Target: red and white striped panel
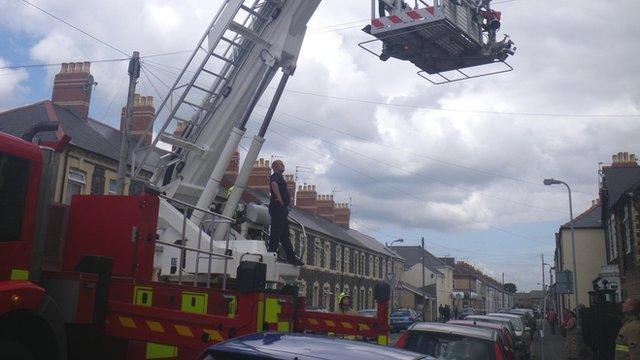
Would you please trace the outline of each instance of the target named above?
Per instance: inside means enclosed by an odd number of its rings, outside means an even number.
[[[371,22],[372,28],[379,29],[388,26],[392,26],[396,24],[403,23],[407,23],[412,22],[418,20],[429,19],[434,17],[434,7],[427,7],[398,14],[380,18],[374,19]]]

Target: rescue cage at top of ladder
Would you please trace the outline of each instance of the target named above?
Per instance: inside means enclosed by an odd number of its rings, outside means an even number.
[[[492,9],[489,0],[474,1],[470,0],[435,0],[429,5],[422,1],[426,6],[412,8],[405,3],[398,1],[373,0],[372,4],[371,21],[363,30],[377,38],[359,44],[360,47],[386,61],[390,58],[409,61],[421,69],[417,74],[435,85],[511,71],[514,69],[504,61],[511,55],[516,54],[514,44],[506,34],[500,42],[495,38],[500,27],[501,13]]]

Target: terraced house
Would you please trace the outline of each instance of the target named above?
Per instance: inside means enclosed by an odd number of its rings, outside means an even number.
[[[374,290],[377,283],[393,284],[396,274],[402,273],[403,259],[374,238],[350,228],[350,206],[345,203],[335,203],[333,196],[318,194],[315,185],[296,185],[292,175],[285,175],[290,194],[296,201],[290,212],[290,237],[295,251],[305,264],[301,270],[301,277],[298,282],[300,294],[306,296],[307,307],[332,311],[336,310],[338,294],[343,291],[351,295],[354,303],[354,310],[375,308]],[[254,165],[244,199],[245,203],[268,204],[269,200],[268,187],[269,161],[260,158]],[[261,234],[265,239],[267,235],[264,228],[252,228],[251,224],[245,222],[242,235],[254,233],[253,239]],[[227,174],[237,174],[237,161],[228,169]],[[231,184],[231,178],[225,182]]]

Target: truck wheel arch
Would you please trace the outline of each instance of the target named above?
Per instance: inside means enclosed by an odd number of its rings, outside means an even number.
[[[0,339],[7,341],[12,341],[21,345],[30,352],[34,360],[49,359],[64,360],[67,356],[67,347],[64,322],[56,305],[49,296],[45,295],[39,307],[35,310],[25,309],[17,309],[0,315]]]

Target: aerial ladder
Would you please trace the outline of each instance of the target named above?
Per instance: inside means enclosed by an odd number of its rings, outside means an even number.
[[[289,264],[277,262],[277,254],[267,252],[264,242],[259,240],[228,241],[230,237],[240,240],[241,236],[232,229],[229,222],[220,222],[201,211],[209,208],[220,190],[220,183],[233,154],[246,132],[246,126],[265,90],[277,73],[281,74],[258,133],[254,135],[230,195],[223,207],[221,216],[231,218],[240,201],[254,163],[265,140],[265,135],[290,76],[294,74],[307,23],[321,0],[292,1],[288,0],[226,0],[222,5],[157,111],[155,126],[158,134],[147,151],[135,160],[137,169],[134,176],[144,167],[151,166],[156,170],[149,184],[167,196],[160,204],[158,237],[164,243],[178,240],[225,255],[231,254],[232,259],[214,263],[214,273],[227,275],[229,269],[234,269],[247,254],[258,257],[268,265],[267,281],[274,283],[291,283],[299,276],[299,269]],[[412,62],[421,69],[419,73],[440,73],[470,67],[504,61],[514,50],[512,40],[496,41],[496,32],[500,26],[500,14],[490,8],[490,0],[435,0],[430,4],[422,0],[413,7],[400,0],[371,0],[372,21],[364,30],[382,43],[381,60],[393,58]],[[184,272],[198,277],[194,264],[198,263],[196,252],[186,256],[178,247],[157,252],[156,264],[162,275]],[[160,163],[150,164],[150,155],[159,143],[171,144],[172,151],[161,158]]]

